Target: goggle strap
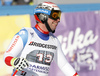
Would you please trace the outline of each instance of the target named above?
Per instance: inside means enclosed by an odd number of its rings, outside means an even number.
[[[46,19],[45,25],[48,31],[54,33],[55,31],[56,30],[52,31],[51,29],[48,23],[47,24],[47,20]]]

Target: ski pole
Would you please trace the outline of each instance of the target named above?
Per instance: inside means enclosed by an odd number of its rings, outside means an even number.
[[[16,76],[14,75],[18,72],[17,68],[16,70],[13,74],[12,76]]]

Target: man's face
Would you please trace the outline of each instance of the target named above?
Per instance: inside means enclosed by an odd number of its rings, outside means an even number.
[[[57,26],[60,21],[60,19],[54,20],[50,18],[48,18],[48,23],[52,31],[54,31],[55,30]]]

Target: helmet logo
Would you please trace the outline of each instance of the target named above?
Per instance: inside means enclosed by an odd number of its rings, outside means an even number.
[[[49,15],[50,15],[51,11],[46,9],[35,9],[35,13],[43,13]]]
[[[43,9],[52,10],[51,6],[40,4],[36,7],[36,9],[40,8]]]
[[[54,4],[56,3],[50,2],[45,2],[44,3],[50,4]]]

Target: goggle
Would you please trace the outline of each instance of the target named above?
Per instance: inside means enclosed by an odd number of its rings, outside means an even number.
[[[56,20],[61,18],[61,11],[58,11],[52,10],[50,15],[49,18]]]
[[[35,13],[43,13],[49,15],[49,19],[50,18],[55,20],[60,19],[61,15],[61,11],[55,10],[49,11],[51,10],[43,9],[35,9]]]

